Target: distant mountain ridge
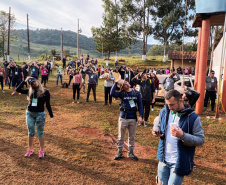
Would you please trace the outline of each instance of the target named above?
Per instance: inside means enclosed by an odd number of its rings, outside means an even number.
[[[33,56],[37,56],[41,54],[41,52],[45,53],[49,53],[51,49],[56,48],[52,46],[56,46],[58,50],[61,44],[61,31],[59,30],[45,29],[38,29],[36,30],[29,30],[30,43],[34,46],[32,47],[31,48],[31,53],[33,53]],[[21,52],[25,55],[27,52],[27,48],[26,44],[27,40],[27,30],[23,29],[18,29],[20,30],[14,30],[13,29],[12,34],[17,36],[17,40],[12,46],[17,53]],[[87,52],[91,53],[97,57],[101,55],[95,50],[95,48],[96,44],[92,38],[79,34],[79,47]],[[71,53],[75,53],[77,46],[77,33],[72,31],[63,31],[63,46],[66,47],[70,47],[74,51]],[[131,55],[142,55],[141,47],[143,43],[139,40],[137,44],[132,46],[130,52],[129,49],[122,50],[119,54],[123,55],[127,55],[131,53]],[[44,45],[48,46],[48,47],[42,50],[36,50],[36,45]],[[152,45],[148,45],[147,50],[148,51],[150,47],[154,46]]]

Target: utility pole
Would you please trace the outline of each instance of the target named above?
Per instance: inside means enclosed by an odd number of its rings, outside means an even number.
[[[10,61],[10,31],[11,17],[11,7],[9,7],[9,18],[8,31],[8,44],[7,57],[7,61]]]
[[[78,24],[77,37],[77,55],[78,59],[80,59],[79,50],[79,33],[83,32],[81,31],[83,30],[79,29],[79,18],[78,20]]]
[[[29,24],[28,19],[29,21],[28,17],[28,13],[27,15],[27,31],[28,45],[28,62],[30,62],[30,46],[29,33]]]
[[[63,58],[63,32],[61,27],[61,61]]]

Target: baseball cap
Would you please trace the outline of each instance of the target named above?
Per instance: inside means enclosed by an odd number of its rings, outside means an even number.
[[[30,84],[38,79],[32,77],[31,79],[30,77],[28,81],[29,85],[32,85]]]

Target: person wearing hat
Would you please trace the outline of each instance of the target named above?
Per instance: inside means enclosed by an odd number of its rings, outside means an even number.
[[[114,156],[114,160],[118,160],[124,157],[122,151],[124,142],[124,138],[126,130],[126,127],[128,130],[128,157],[132,159],[137,161],[138,160],[137,156],[135,156],[133,152],[135,145],[134,146],[135,141],[135,137],[137,125],[137,121],[139,125],[142,121],[143,112],[143,108],[141,96],[139,92],[132,88],[128,82],[122,79],[118,79],[114,84],[111,89],[110,95],[116,98],[120,97],[120,113],[118,121],[118,141],[117,143],[118,151],[115,157]],[[139,116],[137,120],[137,117],[137,109],[139,112]],[[116,91],[116,89],[117,85],[120,91]]]
[[[107,69],[106,67],[104,75],[100,76],[102,77],[99,77],[105,79],[104,84],[105,101],[105,105],[108,105],[108,99],[109,101],[109,105],[113,104],[112,103],[112,96],[110,94],[111,89],[114,83],[115,77],[114,78],[114,73],[112,72],[111,71],[108,67]]]
[[[184,94],[182,98],[184,101],[186,103],[192,107],[194,106],[200,96],[200,93],[195,90],[188,87],[185,88],[186,92]]]
[[[144,126],[146,127],[148,126],[147,123],[149,117],[150,111],[150,105],[155,102],[155,87],[154,82],[150,79],[147,78],[147,74],[146,69],[140,74],[137,74],[131,81],[135,84],[139,84],[140,86],[140,90],[142,101],[144,111],[144,115],[141,116],[144,118]],[[138,79],[139,76],[141,76],[141,79]],[[141,126],[141,123],[140,124]]]
[[[29,142],[29,148],[26,154],[25,153],[25,157],[29,157],[34,153],[33,148],[34,139],[35,131],[35,123],[37,130],[37,134],[39,138],[40,148],[39,154],[39,158],[44,158],[44,131],[45,119],[46,115],[44,109],[44,104],[46,104],[46,106],[53,124],[53,115],[50,103],[50,94],[48,90],[44,88],[41,84],[36,78],[28,76],[24,82],[23,80],[17,88],[16,91],[23,94],[27,94],[27,98],[29,102],[28,105],[26,113],[26,121],[28,130]],[[23,87],[26,82],[28,82],[31,88],[27,89],[23,89]]]
[[[217,83],[218,85],[217,78],[213,75],[216,73],[212,70],[211,69],[210,75],[206,77],[206,90],[204,102],[204,110],[208,109],[207,108],[208,101],[210,98],[211,102],[211,111],[216,111],[214,110],[215,104],[216,95],[218,87]]]

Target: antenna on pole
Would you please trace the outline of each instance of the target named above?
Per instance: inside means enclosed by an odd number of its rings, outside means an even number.
[[[9,7],[9,18],[8,31],[8,44],[7,57],[7,61],[10,61],[10,29],[11,25],[10,27],[11,23],[11,7]]]
[[[27,31],[28,45],[28,62],[30,62],[30,46],[29,33],[29,23],[28,19],[29,21],[28,17],[28,13],[27,15]]]

